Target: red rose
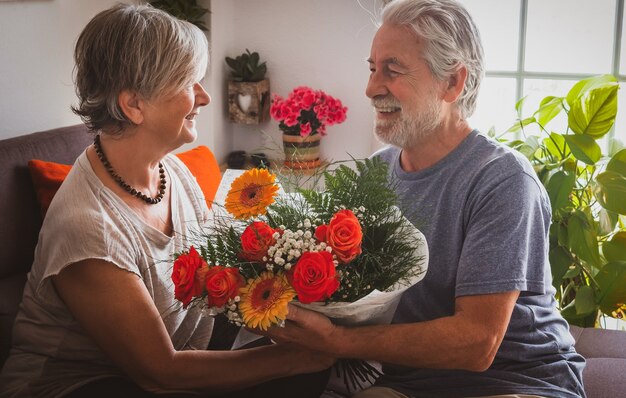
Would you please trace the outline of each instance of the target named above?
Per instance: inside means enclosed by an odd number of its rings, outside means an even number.
[[[276,241],[273,237],[273,235],[276,231],[264,222],[254,222],[246,228],[242,234],[241,239],[242,250],[241,255],[245,260],[252,261],[261,262],[264,256],[266,256],[270,246],[274,245]]]
[[[361,254],[362,230],[360,223],[352,211],[348,210],[341,210],[336,213],[331,220],[328,226],[327,237],[327,242],[332,248],[339,261],[343,263],[348,263]]]
[[[329,297],[336,291],[339,286],[339,282],[336,273],[332,255],[326,251],[319,252],[307,252],[303,253],[289,275],[292,285],[298,296],[299,301],[305,304],[317,301],[321,301]]]
[[[210,267],[205,263],[197,268],[195,275],[193,288],[192,293],[193,297],[202,296],[205,290],[206,284],[206,276]]]
[[[315,238],[320,242],[326,242],[327,240],[327,236],[328,226],[326,225],[321,225],[317,227],[316,228],[314,234]]]
[[[207,301],[209,306],[221,307],[225,305],[229,299],[234,299],[239,293],[239,289],[244,286],[245,282],[244,279],[237,268],[217,266],[214,266],[209,269],[206,275]]]
[[[190,249],[188,254],[183,254],[176,259],[174,263],[172,275],[172,280],[175,286],[175,298],[183,303],[183,308],[186,308],[191,301],[193,297],[202,293],[201,289],[199,293],[196,284],[196,276],[198,268],[208,267],[206,263],[199,255],[193,246]]]

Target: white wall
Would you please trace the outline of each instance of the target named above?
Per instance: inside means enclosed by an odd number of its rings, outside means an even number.
[[[271,91],[285,97],[295,86],[307,85],[315,89],[320,89],[341,100],[348,109],[347,120],[342,124],[329,127],[327,136],[322,139],[321,150],[323,157],[336,160],[347,159],[347,152],[356,157],[368,156],[372,152],[375,140],[372,133],[373,115],[369,101],[364,93],[370,69],[365,61],[369,56],[371,40],[376,30],[369,12],[376,12],[377,0],[297,0],[213,0],[213,4],[217,5],[227,1],[234,5],[233,22],[234,39],[227,48],[227,54],[232,57],[243,53],[246,48],[259,52],[261,59],[267,62]],[[230,125],[234,140],[233,149],[242,149],[250,152],[264,146],[272,147],[281,142],[281,136],[277,122],[271,120],[260,125]],[[217,43],[222,40],[215,31],[213,42]],[[261,129],[269,136],[264,141]],[[222,58],[213,61],[224,63]]]
[[[77,103],[72,81],[73,49],[77,38],[83,28],[94,15],[118,2],[117,0],[30,0],[0,2],[0,139],[12,137],[38,131],[80,123],[80,119],[70,111],[70,106]],[[214,137],[209,133],[212,129],[210,125],[213,118],[220,125],[223,116],[212,118],[209,112],[204,112],[198,120],[199,139],[197,143],[219,148],[217,155],[228,153],[230,144]],[[221,78],[216,74],[208,77],[210,88],[217,85]],[[209,0],[199,0],[201,5],[208,7]],[[222,100],[219,95],[214,95],[218,101]],[[217,49],[221,48],[218,42]]]
[[[76,100],[72,83],[73,47],[80,31],[93,15],[115,3],[114,0],[55,0],[51,1],[24,1],[0,2],[0,107],[0,139],[6,138],[36,131],[80,123],[80,119],[71,112],[70,107]]]
[[[211,51],[211,63],[205,83],[213,102],[198,117],[199,138],[196,144],[208,145],[221,163],[230,151],[240,148],[251,152],[263,145],[271,146],[282,139],[275,120],[258,126],[235,125],[227,120],[226,83],[229,73],[224,61],[224,56],[235,56],[248,49],[259,52],[268,65],[268,76],[271,80],[271,91],[285,96],[294,87],[304,85],[323,90],[341,100],[349,108],[346,122],[328,129],[329,134],[322,142],[322,156],[332,159],[345,159],[347,152],[357,157],[369,156],[374,145],[371,108],[364,94],[369,68],[364,60],[368,57],[371,39],[375,30],[370,13],[377,9],[379,0],[199,0],[200,5],[212,8],[209,16]],[[76,100],[72,83],[73,47],[82,28],[98,12],[111,6],[117,0],[29,0],[0,2],[0,139],[80,123],[80,119],[71,112],[70,107]],[[259,130],[264,130],[271,138],[263,141]]]

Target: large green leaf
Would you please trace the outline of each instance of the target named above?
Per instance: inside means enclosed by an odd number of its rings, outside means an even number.
[[[539,142],[537,136],[532,135],[527,138],[525,142],[516,149],[526,157],[529,159],[531,159],[539,147]]]
[[[568,243],[569,243],[567,231],[567,226],[563,224],[559,223],[557,229],[558,236],[557,238],[559,245],[566,247],[567,247]]]
[[[597,311],[594,311],[589,314],[583,315],[576,314],[575,301],[573,301],[561,310],[561,315],[567,320],[570,325],[575,325],[581,327],[596,327]]]
[[[525,96],[516,102],[515,107],[518,116],[521,120],[522,114],[523,105],[528,96]]]
[[[608,170],[596,176],[596,182],[594,192],[596,198],[602,207],[620,214],[626,214],[626,177],[619,173]]]
[[[561,246],[556,246],[550,250],[549,257],[551,269],[553,284],[556,289],[558,289],[562,283],[565,275],[569,268],[572,263],[571,259],[566,249]]]
[[[603,236],[607,235],[613,232],[619,219],[619,215],[616,213],[611,211],[604,208],[601,208],[599,212],[597,217],[598,221],[598,235]]]
[[[587,164],[592,165],[596,163],[602,156],[602,151],[599,145],[595,141],[594,139],[587,135],[565,135],[564,138],[570,148],[573,155],[579,160]]]
[[[519,132],[525,127],[533,123],[536,123],[536,119],[534,117],[530,117],[525,119],[516,121],[515,124],[510,127],[505,133],[515,133]]]
[[[590,215],[580,210],[575,210],[568,221],[568,246],[570,250],[583,260],[597,267],[601,264],[597,239],[596,230]]]
[[[570,266],[566,272],[563,277],[565,279],[570,279],[578,276],[579,274],[580,276],[580,268],[576,266]]]
[[[596,276],[595,279],[600,289],[599,302],[601,310],[609,315],[615,308],[617,303],[626,303],[626,262],[622,261],[607,263],[599,272]]]
[[[613,125],[617,112],[617,92],[619,88],[618,83],[606,83],[606,85],[592,89],[586,94],[580,97],[572,103],[568,117],[569,127],[577,134],[585,134],[595,139],[599,139],[607,133]]]
[[[618,231],[611,239],[611,240],[603,243],[602,248],[603,253],[606,260],[610,262],[619,261],[626,261],[626,231]]]
[[[567,94],[566,99],[569,106],[572,107],[575,101],[586,94],[590,91],[597,88],[605,86],[605,85],[617,82],[617,80],[614,76],[609,74],[594,76],[589,78],[578,81]]]
[[[541,102],[539,109],[533,115],[537,121],[540,125],[544,126],[560,113],[563,109],[562,100],[563,102],[564,98],[560,97],[549,96],[544,98]]]
[[[543,141],[544,146],[547,152],[558,161],[562,159],[568,148],[562,135],[554,132],[552,132],[549,137],[545,138]]]
[[[606,170],[615,172],[620,174],[626,178],[626,148],[616,153],[611,159],[607,165]]]
[[[546,184],[546,189],[548,193],[552,207],[552,211],[555,212],[559,209],[570,206],[570,200],[569,198],[575,184],[575,175],[564,171],[559,170],[560,171],[555,172]]]
[[[592,313],[596,308],[595,293],[593,289],[589,286],[584,285],[580,287],[576,293],[575,302],[576,313],[579,315],[586,315]]]

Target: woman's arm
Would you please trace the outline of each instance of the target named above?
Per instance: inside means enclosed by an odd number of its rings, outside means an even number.
[[[307,373],[325,369],[332,365],[333,359],[325,355],[287,345],[276,345],[238,351],[175,350],[157,309],[144,284],[135,274],[121,269],[110,263],[100,260],[86,260],[66,267],[59,275],[53,277],[53,282],[59,295],[79,322],[98,345],[121,369],[143,388],[150,391],[199,390],[218,392],[240,389],[268,380],[300,373]]]

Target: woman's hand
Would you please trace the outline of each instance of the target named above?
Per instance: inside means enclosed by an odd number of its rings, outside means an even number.
[[[334,355],[338,352],[336,348],[342,344],[337,339],[337,331],[339,327],[335,325],[325,316],[319,313],[290,304],[287,319],[283,327],[276,326],[272,327],[265,331],[255,329],[254,333],[266,336],[279,343],[288,344],[293,344],[330,355]]]

